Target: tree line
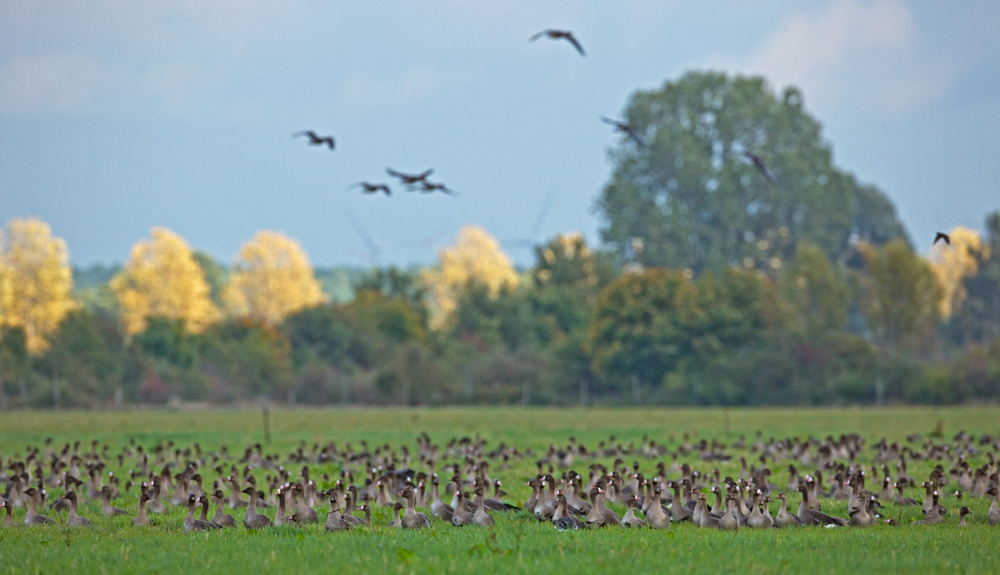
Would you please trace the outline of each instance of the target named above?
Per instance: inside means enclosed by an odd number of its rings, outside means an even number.
[[[657,89],[633,93],[624,113],[645,145],[625,138],[608,153],[615,169],[594,204],[601,221],[602,246],[590,246],[579,233],[560,234],[535,248],[535,263],[517,270],[496,240],[482,229],[467,225],[433,265],[422,269],[376,268],[348,275],[350,297],[330,297],[298,243],[279,232],[262,231],[246,242],[230,266],[192,249],[178,234],[160,227],[134,246],[127,263],[85,290],[75,289],[67,245],[40,219],[13,220],[0,238],[0,406],[84,406],[181,401],[231,402],[262,399],[302,404],[358,403],[381,404],[803,404],[995,401],[1000,395],[1000,212],[987,215],[983,234],[960,226],[950,230],[951,244],[935,244],[927,258],[916,253],[887,196],[833,165],[832,149],[794,87],[776,95],[763,79],[694,71]],[[765,158],[774,177],[766,179],[742,158],[748,151]]]

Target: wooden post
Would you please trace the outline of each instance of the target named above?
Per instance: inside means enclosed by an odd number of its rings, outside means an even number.
[[[269,409],[265,406],[262,413],[263,417],[263,423],[265,442],[266,444],[270,444],[271,439],[269,417]]]

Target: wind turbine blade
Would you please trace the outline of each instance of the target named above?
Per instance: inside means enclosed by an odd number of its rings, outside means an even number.
[[[555,197],[555,192],[550,192],[543,203],[531,229],[531,235],[537,243],[538,239],[538,236],[546,220]]]
[[[364,226],[358,221],[351,211],[345,209],[345,214],[351,226],[361,238],[368,248],[372,256],[373,260],[377,261],[382,252],[374,239]]]

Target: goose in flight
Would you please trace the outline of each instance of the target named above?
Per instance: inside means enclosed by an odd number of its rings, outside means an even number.
[[[321,137],[312,130],[307,130],[294,133],[291,138],[295,138],[303,136],[307,136],[309,140],[308,144],[314,146],[327,145],[330,150],[334,150],[335,146],[334,138],[331,136]]]
[[[572,32],[568,31],[551,29],[546,29],[532,36],[529,41],[533,42],[543,37],[547,37],[554,40],[564,39],[571,43],[581,56],[586,56],[585,52],[578,40],[574,36]]]
[[[639,135],[635,127],[627,123],[615,120],[602,116],[601,119],[604,123],[611,125],[615,127],[615,132],[626,134],[638,144],[643,147],[648,145],[645,139]]]

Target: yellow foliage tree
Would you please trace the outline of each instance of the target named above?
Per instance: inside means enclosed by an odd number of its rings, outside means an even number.
[[[0,258],[0,285],[0,298],[4,299],[2,319],[5,325],[23,328],[25,334],[27,350],[32,353],[44,352],[49,346],[48,337],[57,330],[64,317],[79,306],[72,298],[73,281],[66,242],[62,238],[53,237],[49,224],[34,218],[12,220],[8,225],[9,246]]]
[[[181,236],[163,227],[152,228],[150,240],[141,240],[133,247],[128,265],[111,280],[110,287],[116,296],[120,309],[120,316],[128,335],[135,335],[145,330],[149,317],[162,317],[183,321],[186,332],[199,333],[220,318],[220,312],[210,299],[210,288],[206,280],[204,271],[194,258],[192,250]]]
[[[519,282],[519,277],[508,256],[504,253],[496,239],[483,229],[476,226],[465,226],[460,231],[454,247],[442,249],[439,253],[439,265],[422,273],[422,280],[427,287],[429,298],[430,325],[434,330],[443,328],[457,307],[459,295],[471,283],[483,285],[492,297],[496,297],[502,289],[516,287]]]
[[[12,282],[11,273],[2,256],[3,252],[3,233],[0,229],[0,327],[4,326],[11,301],[12,295]]]
[[[247,317],[272,325],[278,324],[288,315],[308,307],[323,304],[326,300],[306,255],[296,241],[279,232],[261,231],[242,246],[234,267],[232,275],[223,295],[229,309],[236,316]]]
[[[985,259],[989,258],[989,247],[985,245],[977,232],[963,226],[956,226],[949,233],[951,245],[940,242],[932,247],[930,255],[931,267],[943,292],[939,305],[939,310],[942,317],[947,319],[956,310],[960,308],[967,295],[964,285],[965,278],[975,275],[978,270],[977,258],[981,256]]]

